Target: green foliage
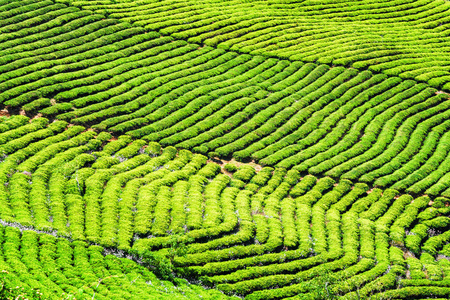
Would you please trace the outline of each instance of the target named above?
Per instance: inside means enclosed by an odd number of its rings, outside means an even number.
[[[450,206],[450,99],[436,89],[450,90],[447,36],[450,4],[444,1],[302,1],[236,1],[227,6],[225,1],[179,2],[87,0],[9,0],[0,2],[0,105],[10,113],[42,114],[47,117],[0,116],[0,298],[10,299],[195,299],[227,299],[220,291],[250,299],[422,299],[450,296]],[[208,161],[209,156],[258,163],[223,166]],[[215,290],[192,285],[178,277],[202,283]]]
[[[237,171],[239,169],[233,164],[227,163],[229,164],[225,164],[224,169],[228,172],[233,173]]]
[[[414,5],[401,0],[388,7],[381,3],[340,4],[330,0],[322,3],[286,3],[282,1],[274,5],[239,3],[230,8],[222,7],[223,3],[208,1],[180,8],[172,5],[146,4],[142,9],[133,1],[117,5],[106,1],[62,1],[58,4],[31,3],[23,10],[17,8],[18,0],[6,4],[0,20],[5,27],[0,44],[1,57],[0,103],[14,109],[21,109],[118,135],[125,134],[137,140],[114,155],[123,161],[137,150],[152,157],[160,154],[160,146],[173,146],[213,157],[233,157],[238,160],[254,160],[262,165],[274,166],[306,173],[369,183],[415,194],[450,195],[450,163],[446,159],[450,144],[449,99],[432,87],[448,87],[449,76],[441,28],[437,20],[449,5],[423,0]],[[65,125],[52,124],[45,129],[44,119],[39,118],[24,126],[25,119],[17,117],[0,124],[0,154],[8,155]],[[315,27],[312,17],[337,20],[345,38],[336,40],[333,32]],[[255,174],[245,169],[236,171],[236,178],[248,184]],[[387,50],[384,43],[373,43],[372,31],[380,32],[393,48]],[[95,168],[111,166],[117,163],[107,156],[108,148],[103,160],[94,163]],[[421,36],[419,46],[410,48],[410,37]],[[200,11],[210,23],[192,17]],[[149,12],[154,9],[161,15],[150,18]],[[430,52],[427,42],[440,48]],[[438,30],[432,36],[420,30]],[[171,9],[182,9],[175,13],[177,19],[172,18]],[[82,10],[69,6],[72,4],[90,10]],[[319,36],[317,45],[309,39]],[[345,65],[365,69],[360,72]],[[282,17],[290,10],[290,18]],[[354,43],[359,38],[366,42]],[[356,26],[365,30],[352,30]]]
[[[8,271],[2,270],[0,273],[0,298],[7,300],[26,300],[24,299],[34,300],[43,299],[41,294],[38,289],[36,290],[32,288],[20,286],[14,286],[12,282],[8,278]]]

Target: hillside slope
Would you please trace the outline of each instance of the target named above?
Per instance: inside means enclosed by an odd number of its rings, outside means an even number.
[[[162,148],[157,144],[124,136],[111,140],[111,134],[86,131],[79,126],[66,127],[66,123],[60,121],[49,124],[42,117],[8,132],[14,133],[23,132],[37,126],[42,128],[12,139],[0,148],[4,157],[0,165],[0,217],[3,221],[28,226],[74,240],[73,247],[96,252],[99,259],[103,249],[95,245],[86,249],[87,243],[131,253],[138,256],[149,250],[161,257],[170,257],[178,275],[214,287],[231,295],[237,294],[250,299],[275,299],[301,295],[316,299],[325,292],[348,299],[373,295],[389,295],[397,299],[432,295],[448,296],[450,292],[447,277],[450,271],[449,254],[449,203],[447,198],[412,197],[391,189],[372,189],[366,184],[342,180],[337,182],[329,177],[300,176],[298,171],[266,167],[259,170],[244,164],[231,173],[224,171],[225,166],[207,161],[207,157],[171,147]],[[16,245],[20,237],[19,231],[6,227],[5,234],[16,241],[14,253],[20,250],[25,260],[28,247],[37,246],[37,235],[28,232],[22,239],[22,246]],[[11,271],[15,269],[9,261],[8,239],[3,249]],[[34,284],[26,283],[36,288],[48,280],[45,275]],[[27,118],[18,116],[5,121],[1,125],[10,122]],[[26,260],[25,267],[40,269]],[[75,287],[86,286],[95,276]],[[102,288],[107,298],[108,287]],[[60,243],[69,243],[63,238]]]
[[[448,34],[450,26],[449,5],[448,1],[423,0],[419,1],[403,0],[355,1],[351,0],[339,1],[330,0],[318,1],[273,0],[269,1],[222,1],[218,0],[194,1],[175,0],[163,1],[150,0],[122,1],[107,0],[99,1],[69,0],[57,0],[87,9],[155,31],[191,42],[240,52],[306,62],[313,62],[353,67],[362,70],[366,69],[425,82],[434,87],[450,91],[449,46]]]
[[[234,157],[240,161],[254,160],[264,165],[291,168],[317,175],[322,174],[404,190],[417,194],[423,192],[438,195],[450,187],[448,158],[449,96],[415,81],[357,70],[255,56],[200,46],[160,35],[132,25],[75,8],[44,0],[12,9],[19,2],[13,1],[0,7],[3,33],[0,45],[0,103],[13,113],[21,109],[30,115],[39,114],[119,135],[125,133],[133,137],[190,150],[214,157]]]
[[[91,0],[0,0],[0,272],[0,298],[16,299],[237,299],[442,299],[450,297],[450,98],[440,89],[449,90],[448,49],[448,0],[328,1],[271,1]]]

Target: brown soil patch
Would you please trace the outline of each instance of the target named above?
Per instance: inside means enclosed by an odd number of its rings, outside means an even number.
[[[443,91],[438,91],[434,94],[438,94],[436,95],[440,94],[444,94],[448,96],[448,99],[450,99],[450,94]]]
[[[207,163],[218,163],[221,167],[222,172],[230,177],[232,177],[232,173],[228,172],[224,169],[225,164],[232,164],[239,168],[242,165],[249,165],[253,167],[257,173],[263,168],[262,166],[254,162],[254,160],[248,163],[243,163],[235,160],[234,158],[230,160],[225,160],[217,158],[214,158],[214,160],[209,159],[208,158]]]
[[[10,115],[7,109],[2,109],[4,110],[0,110],[0,117],[10,117]]]
[[[439,254],[436,259],[437,261],[443,259],[449,260],[450,262],[450,257],[444,256],[446,255]]]
[[[406,259],[410,257],[415,258],[417,257],[411,252],[412,251],[407,250],[405,251],[404,252],[404,258]]]
[[[232,173],[227,172],[224,168],[225,164],[230,164],[234,165],[239,168],[242,165],[249,165],[253,167],[257,174],[263,168],[262,166],[258,164],[253,160],[251,162],[247,163],[243,163],[235,160],[234,158],[230,160],[225,160],[217,158],[214,158],[214,160],[210,160],[210,158],[207,162],[209,163],[214,162],[212,163],[217,163],[221,165],[222,172],[227,175],[231,177],[232,175]]]
[[[265,217],[269,217],[263,212],[252,211],[251,213],[252,217],[254,215],[260,215]]]
[[[244,163],[236,161],[234,158],[228,161],[226,160],[220,160],[224,163],[222,164],[228,164],[228,163],[238,166],[236,167],[240,167],[242,165],[249,165],[255,168],[255,171],[258,173],[263,168],[262,166],[258,164],[253,160],[252,161],[248,163]]]
[[[41,117],[42,117],[42,113],[39,113],[36,115],[31,119],[35,119]]]

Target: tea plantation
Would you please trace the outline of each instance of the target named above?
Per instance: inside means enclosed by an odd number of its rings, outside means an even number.
[[[450,299],[450,95],[450,4],[446,0],[376,0],[304,0],[229,1],[209,0],[0,0],[0,299]]]

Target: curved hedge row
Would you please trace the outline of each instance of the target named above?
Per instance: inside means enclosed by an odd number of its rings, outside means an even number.
[[[448,33],[450,18],[448,11],[450,4],[446,1],[423,0],[419,1],[400,0],[376,1],[331,0],[321,1],[286,1],[282,0],[268,1],[180,1],[105,1],[59,0],[63,2],[104,14],[111,18],[122,20],[147,29],[157,31],[162,34],[195,43],[256,55],[263,55],[286,59],[354,67],[361,70],[366,69],[425,82],[434,87],[450,91],[450,69]]]
[[[0,260],[2,291],[2,299],[11,299],[3,296],[14,296],[14,299],[231,299],[215,290],[206,290],[198,286],[192,285],[181,279],[175,279],[176,284],[158,279],[151,271],[128,258],[110,254],[102,247],[95,245],[90,245],[82,241],[75,241],[71,242],[63,238],[57,238],[52,235],[17,228],[9,226],[0,226]]]
[[[1,296],[70,299],[200,298],[223,299],[236,295],[246,299],[364,299],[373,298],[406,299],[449,298],[450,250],[450,160],[449,156],[450,98],[434,88],[450,89],[447,52],[448,3],[444,1],[302,1],[230,1],[140,1],[0,0],[0,108],[37,116],[33,119],[20,115],[0,119],[0,236]],[[263,167],[213,163],[205,155],[258,161]],[[145,266],[167,279],[177,275],[222,291],[207,290],[174,278],[176,285],[158,280]],[[81,10],[66,3],[96,11]]]
[[[175,146],[213,157],[234,157],[239,160],[254,159],[264,165],[281,167],[365,182],[415,193],[425,192],[432,195],[450,195],[450,181],[448,157],[449,100],[447,95],[414,81],[356,70],[242,54],[191,44],[110,19],[105,19],[100,15],[45,0],[5,11],[12,3],[0,5],[5,10],[0,19],[6,23],[19,19],[24,21],[5,26],[0,45],[0,103],[10,108],[21,108],[32,114],[36,112],[69,122],[121,135],[125,133],[135,138],[158,142],[164,146]]]
[[[30,122],[24,116],[16,116],[2,121],[0,125],[15,127],[1,134],[3,156],[0,166],[0,220],[47,231],[83,244],[88,243],[121,250],[140,257],[151,250],[154,255],[170,258],[178,274],[201,282],[231,295],[241,295],[248,299],[273,299],[304,296],[315,299],[324,293],[350,299],[365,298],[381,293],[397,298],[429,296],[431,292],[444,297],[450,288],[446,286],[448,273],[450,209],[447,198],[414,197],[400,194],[394,189],[370,189],[367,184],[342,180],[337,182],[329,177],[317,178],[311,175],[301,177],[299,171],[265,167],[258,171],[247,165],[242,165],[228,177],[221,171],[223,166],[207,161],[207,157],[171,147],[166,147],[125,136],[114,139],[107,133],[97,134],[80,126],[69,126],[63,121],[50,122],[39,117]],[[45,281],[31,285],[19,276],[26,284],[36,288]],[[20,236],[19,232],[7,227],[7,231]],[[430,289],[422,289],[423,285],[437,285]]]

